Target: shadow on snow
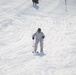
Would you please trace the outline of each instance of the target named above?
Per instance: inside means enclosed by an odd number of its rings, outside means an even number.
[[[36,53],[35,56],[40,56],[41,57],[47,54],[43,53]]]
[[[39,6],[37,5],[33,5],[33,6],[37,11],[39,8]]]

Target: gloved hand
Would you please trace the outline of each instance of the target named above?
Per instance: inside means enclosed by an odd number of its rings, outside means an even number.
[[[31,38],[34,40],[34,37]]]
[[[42,36],[43,39],[46,37]]]

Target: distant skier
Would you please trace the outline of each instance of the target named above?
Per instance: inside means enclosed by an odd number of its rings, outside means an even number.
[[[43,52],[43,40],[45,37],[44,33],[41,31],[41,28],[38,28],[37,32],[35,32],[32,36],[33,41],[35,39],[34,51],[36,54],[37,50],[37,48],[39,41],[40,43],[40,52]]]
[[[34,6],[35,5],[39,3],[38,1],[40,0],[32,0]]]

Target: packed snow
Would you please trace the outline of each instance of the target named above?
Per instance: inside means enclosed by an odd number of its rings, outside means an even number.
[[[0,75],[76,75],[76,0],[39,0],[39,4],[35,5],[33,5],[32,0],[0,0]],[[34,50],[33,46],[35,42],[35,41],[32,40],[32,36],[34,32],[36,32],[38,28],[41,28],[45,35],[44,44],[44,54],[39,53],[37,54],[33,54],[32,51]],[[40,51],[40,47],[38,45],[38,51]]]

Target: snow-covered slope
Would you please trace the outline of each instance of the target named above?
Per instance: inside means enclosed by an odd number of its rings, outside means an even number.
[[[31,0],[0,0],[0,75],[76,75],[76,0],[66,0],[67,2],[67,6],[65,6],[65,0],[40,0],[38,5],[33,6]],[[45,35],[46,36],[44,42],[44,54],[32,54],[32,52],[34,48],[32,47],[33,45],[33,40],[31,39],[32,35],[40,26]],[[40,50],[38,46],[38,51]],[[67,12],[66,10],[67,7]]]

